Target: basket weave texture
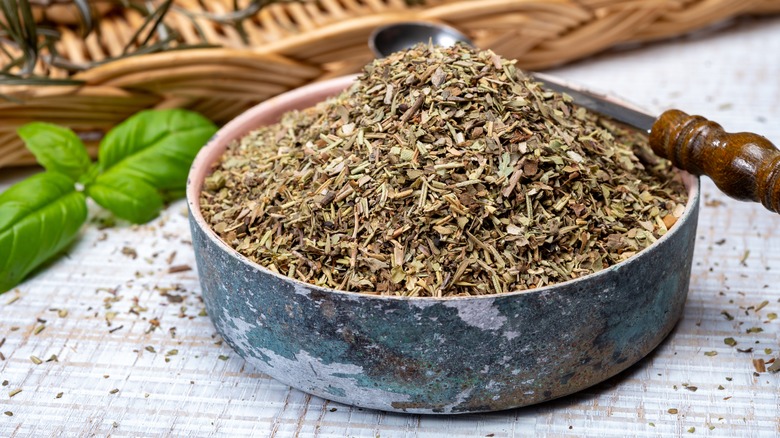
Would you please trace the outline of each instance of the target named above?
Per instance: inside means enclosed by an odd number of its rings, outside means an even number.
[[[225,14],[232,10],[234,0],[174,0],[175,7],[165,17],[165,24],[177,31],[181,44],[199,44],[205,39],[219,48],[188,49],[134,56],[114,61],[145,19],[136,11],[94,1],[95,12],[101,15],[99,30],[82,39],[72,10],[61,4],[35,11],[38,16],[56,22],[62,36],[57,46],[59,54],[74,65],[110,60],[76,73],[40,63],[37,73],[53,78],[73,78],[84,82],[79,85],[58,86],[0,85],[0,149],[0,167],[34,162],[16,134],[17,127],[30,121],[46,121],[71,127],[87,139],[94,139],[134,113],[147,108],[186,108],[198,111],[220,124],[267,98],[313,81],[355,72],[372,58],[366,42],[373,28],[398,21],[430,21],[448,24],[467,33],[479,47],[491,49],[504,57],[516,59],[521,68],[540,69],[578,59],[620,44],[654,40],[679,35],[743,14],[762,15],[780,13],[780,0],[430,0],[408,2],[404,0],[323,0],[270,4],[243,23],[244,37],[234,28],[199,16],[204,13]],[[0,50],[0,61],[4,66],[10,59]],[[4,48],[12,55],[15,48],[7,44]],[[94,156],[95,141],[87,143]]]

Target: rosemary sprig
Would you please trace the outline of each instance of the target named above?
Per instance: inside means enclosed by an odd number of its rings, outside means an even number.
[[[20,3],[15,0],[2,0],[0,3],[0,10],[3,14],[4,20],[0,21],[0,37],[9,37],[15,46],[21,49],[23,53],[21,75],[28,75],[32,73],[38,60],[38,40],[37,27],[34,20],[30,3],[25,1]]]
[[[57,51],[57,44],[61,39],[61,33],[54,24],[42,19],[36,20],[32,8],[56,5],[74,5],[80,21],[79,26],[82,37],[86,37],[91,33],[100,31],[98,24],[101,17],[93,12],[93,5],[87,0],[0,0],[0,59],[7,58],[0,68],[0,85],[59,85],[80,83],[69,79],[55,79],[50,76],[53,70],[65,71],[69,75],[103,64],[133,56],[144,54],[209,47],[220,47],[207,38],[197,21],[204,19],[235,28],[246,45],[250,42],[243,25],[244,21],[254,16],[264,7],[273,3],[302,0],[267,0],[233,1],[233,11],[222,14],[189,11],[175,4],[174,0],[112,0],[118,13],[131,8],[144,16],[144,21],[125,45],[120,55],[82,63],[74,62]],[[165,20],[172,10],[189,19],[201,41],[195,44],[185,43],[180,33],[166,24]],[[9,98],[0,94],[0,99]]]
[[[156,31],[159,33],[162,40],[173,41],[173,38],[167,36],[168,31],[162,23],[162,21],[170,9],[173,0],[165,0],[161,6],[153,11],[148,15],[142,24],[127,43],[123,50],[123,54],[127,54],[129,50],[148,27],[146,34],[139,46],[142,47],[146,46],[154,36]]]

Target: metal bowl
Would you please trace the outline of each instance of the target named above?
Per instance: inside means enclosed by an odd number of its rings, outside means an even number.
[[[223,243],[204,221],[198,204],[202,183],[228,144],[254,128],[277,121],[285,111],[307,107],[348,87],[355,77],[343,77],[306,86],[269,100],[247,111],[221,129],[198,155],[190,171],[187,192],[194,249],[206,309],[218,332],[236,352],[263,372],[292,387],[337,402],[381,410],[417,413],[469,413],[500,410],[533,404],[574,393],[616,375],[648,354],[669,334],[682,313],[689,285],[699,200],[698,179],[684,174],[690,197],[684,214],[666,235],[630,259],[591,275],[543,288],[497,295],[451,298],[406,298],[366,295],[318,287],[276,274],[254,263]]]

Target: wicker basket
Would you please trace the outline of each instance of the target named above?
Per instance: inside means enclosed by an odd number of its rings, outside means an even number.
[[[203,38],[221,48],[191,49],[135,56],[113,61],[70,75],[67,71],[40,64],[38,73],[54,78],[71,78],[83,81],[83,85],[55,86],[0,85],[0,153],[0,167],[34,162],[15,132],[18,126],[31,121],[47,121],[69,126],[88,139],[92,154],[102,133],[141,109],[180,107],[198,111],[221,124],[249,107],[279,93],[319,79],[354,72],[371,59],[366,38],[375,27],[397,21],[418,20],[444,22],[468,33],[479,47],[489,48],[506,57],[516,59],[522,68],[539,69],[581,58],[621,43],[647,41],[681,34],[742,14],[770,14],[780,12],[780,0],[432,0],[408,2],[403,0],[324,0],[271,4],[243,23],[247,44],[235,29],[204,18],[188,19],[184,12],[220,14],[232,10],[233,0],[175,0],[176,7],[165,16],[166,24],[178,32],[182,43],[200,43]],[[98,30],[81,39],[72,4],[59,4],[36,10],[36,17],[57,22],[62,36],[57,47],[60,54],[75,65],[117,57],[144,19],[137,11],[100,1],[94,3],[95,13],[102,15]],[[5,66],[10,59],[0,50],[0,59]],[[3,48],[13,54],[14,47],[7,45]]]

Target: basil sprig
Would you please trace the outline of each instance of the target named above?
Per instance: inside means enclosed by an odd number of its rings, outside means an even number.
[[[184,109],[142,111],[111,130],[100,143],[97,163],[92,163],[80,138],[72,130],[51,124],[38,122],[23,125],[17,132],[46,171],[19,182],[0,194],[0,294],[16,285],[38,266],[57,255],[75,239],[87,216],[86,195],[117,216],[133,223],[144,223],[156,217],[163,206],[163,202],[182,195],[191,163],[199,150],[217,130],[216,126],[203,116]]]

